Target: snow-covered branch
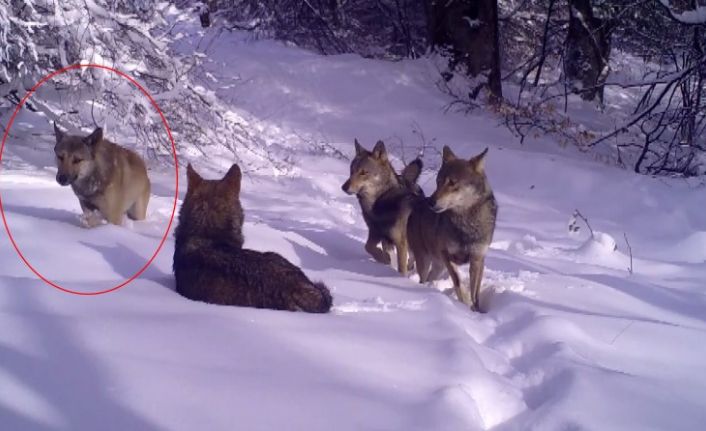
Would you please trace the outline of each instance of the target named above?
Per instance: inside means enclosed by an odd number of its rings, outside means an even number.
[[[691,9],[681,10],[676,9],[672,4],[671,0],[658,0],[667,10],[673,19],[683,24],[695,25],[700,24],[706,24],[706,6],[698,5]]]

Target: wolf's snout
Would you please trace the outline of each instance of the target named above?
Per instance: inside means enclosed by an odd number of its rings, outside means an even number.
[[[344,192],[348,194],[351,194],[350,187],[350,180],[347,180],[341,187]]]
[[[444,209],[439,207],[436,198],[432,196],[426,199],[427,204],[432,211],[436,213],[440,213],[444,211]]]
[[[69,179],[67,175],[63,174],[57,174],[56,179],[59,184],[63,186],[65,186],[69,184]]]

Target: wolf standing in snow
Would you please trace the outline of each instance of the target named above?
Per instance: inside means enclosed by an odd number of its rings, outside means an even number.
[[[388,159],[387,153],[383,142],[379,140],[372,151],[368,151],[355,140],[356,155],[350,166],[350,177],[342,186],[343,192],[357,195],[362,211],[364,220],[369,230],[365,250],[377,261],[389,265],[391,261],[389,252],[394,244],[397,252],[398,270],[401,274],[407,275],[408,267],[407,222],[415,200],[423,196],[421,189],[416,183],[422,168],[421,159],[416,159],[405,167],[401,175],[397,174]],[[383,250],[377,247],[382,242]]]
[[[438,278],[445,267],[452,279],[457,298],[479,312],[479,292],[483,274],[485,254],[491,242],[495,227],[498,206],[484,171],[484,160],[487,153],[487,149],[469,160],[458,159],[447,145],[443,149],[443,163],[436,178],[437,189],[426,202],[420,202],[415,208],[410,216],[408,224],[408,235],[409,245],[416,261],[416,266],[421,283]],[[470,263],[470,288],[462,288],[456,265],[460,265]]]
[[[83,213],[83,220],[87,227],[96,227],[104,219],[113,224],[120,225],[125,214],[132,220],[145,220],[151,187],[144,161],[135,152],[117,145],[103,138],[103,131],[99,127],[87,137],[69,135],[63,132],[54,124],[56,143],[54,149],[58,171],[56,179],[61,186],[70,185],[79,200]]]
[[[179,223],[175,233],[175,248],[173,264],[177,292],[187,298],[210,303],[282,310],[324,313],[330,310],[332,299],[328,288],[321,283],[312,283],[302,271],[277,253],[244,249],[242,229],[244,214],[240,203],[241,171],[235,163],[221,180],[204,180],[189,164],[187,168],[188,189],[179,214]]]

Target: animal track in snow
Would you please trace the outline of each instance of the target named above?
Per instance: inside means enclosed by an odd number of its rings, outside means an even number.
[[[331,310],[336,314],[342,314],[366,312],[382,312],[380,313],[399,311],[397,310],[417,311],[422,310],[426,300],[411,300],[395,302],[387,302],[378,296],[379,297],[370,298],[359,301],[354,301],[334,306]]]

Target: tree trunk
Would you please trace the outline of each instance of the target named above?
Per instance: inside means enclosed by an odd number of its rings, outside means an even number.
[[[451,55],[451,69],[461,66],[467,74],[474,77],[483,74],[487,75],[489,88],[492,95],[496,97],[502,97],[500,66],[498,15],[498,9],[497,0],[430,0],[428,7],[430,41],[433,47],[447,48]]]
[[[540,56],[534,80],[534,86],[536,87],[539,83],[541,75],[542,69],[546,60],[547,52],[547,46],[550,26],[555,0],[549,0],[549,3],[547,9],[546,19],[543,32],[541,49]]]
[[[208,2],[203,2],[198,6],[197,10],[202,28],[207,28],[211,26],[210,12],[211,12]]]
[[[603,97],[603,85],[608,74],[608,62],[610,54],[610,33],[608,27],[604,21],[594,16],[591,0],[568,0],[570,14],[564,65],[566,77],[573,87],[574,91],[580,92],[582,98],[586,100],[594,100],[597,96],[602,103]]]

